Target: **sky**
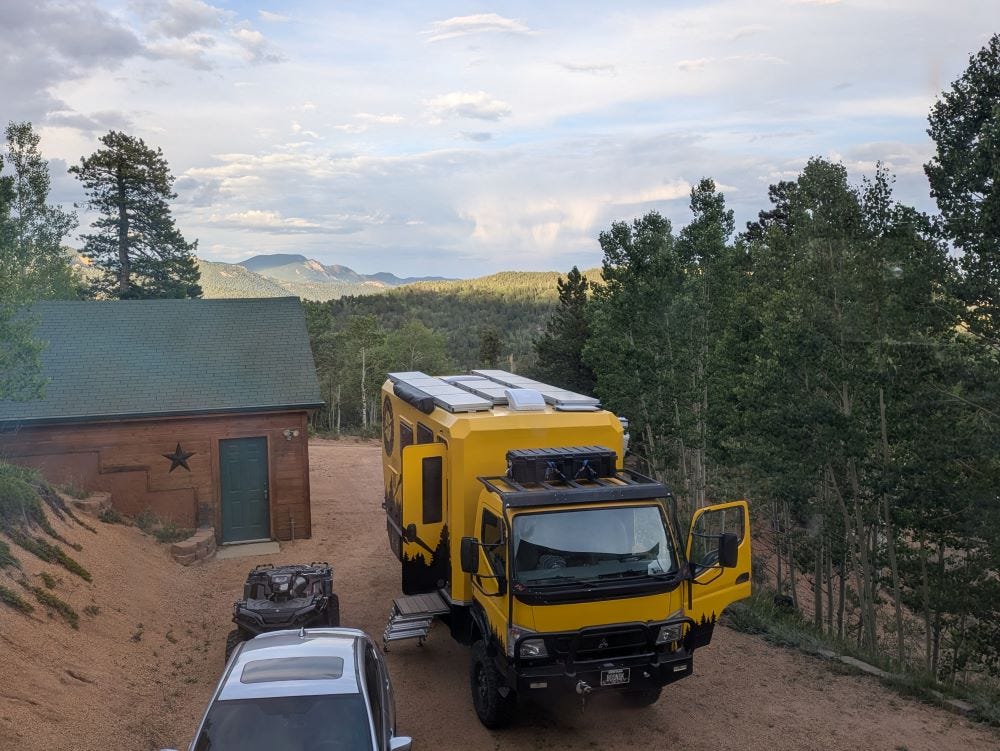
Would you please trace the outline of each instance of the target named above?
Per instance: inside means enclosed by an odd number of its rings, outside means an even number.
[[[205,259],[234,263],[260,253],[296,253],[363,272],[471,277],[503,270],[559,270],[600,265],[599,232],[656,210],[680,228],[690,220],[689,189],[703,177],[715,179],[741,227],[768,206],[767,186],[796,176],[812,155],[843,162],[856,183],[881,160],[896,177],[896,200],[934,212],[922,166],[933,153],[926,120],[929,109],[1000,25],[997,0],[681,0],[596,2],[415,2],[188,0],[0,0],[0,121],[32,121],[51,169],[54,202],[83,203],[83,186],[65,170],[100,147],[99,137],[115,128],[161,148],[175,178],[173,212],[179,229]],[[94,218],[81,209],[80,233]]]

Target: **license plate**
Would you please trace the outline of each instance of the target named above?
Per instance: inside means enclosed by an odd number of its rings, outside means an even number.
[[[607,670],[601,672],[601,686],[615,686],[628,684],[630,680],[630,668]]]

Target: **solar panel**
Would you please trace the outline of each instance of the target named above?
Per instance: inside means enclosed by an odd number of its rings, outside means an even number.
[[[491,370],[481,369],[472,371],[473,374],[506,387],[532,389],[540,392],[547,403],[562,411],[594,411],[600,408],[600,401],[595,398],[573,392],[500,370]]]
[[[443,409],[454,413],[465,412],[485,411],[491,409],[493,405],[492,401],[485,399],[444,380],[418,371],[389,373],[388,377],[394,384],[399,383],[404,384],[425,394],[433,399],[435,404]]]
[[[496,382],[480,376],[455,376],[443,378],[448,382],[482,398],[491,400],[494,406],[508,404],[505,386]]]

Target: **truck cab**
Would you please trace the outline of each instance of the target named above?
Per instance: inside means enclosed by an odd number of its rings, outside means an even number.
[[[434,379],[423,374],[391,374],[384,390],[383,421],[388,414],[404,440],[422,428],[425,440],[400,446],[398,463],[385,451],[387,529],[391,545],[401,561],[403,597],[394,605],[401,622],[387,626],[386,637],[413,633],[416,604],[448,626],[454,638],[472,647],[471,692],[477,715],[487,727],[501,727],[512,718],[519,695],[542,691],[570,691],[584,698],[597,691],[617,691],[637,707],[656,702],[664,686],[692,673],[694,650],[709,643],[716,620],[727,605],[750,594],[750,541],[747,503],[740,500],[697,509],[688,528],[681,529],[671,492],[665,485],[624,467],[622,422],[591,399],[500,371],[474,371],[472,380]],[[436,401],[439,380],[489,404],[471,412],[454,412],[447,404],[473,405],[461,393]],[[517,408],[527,397],[510,390],[533,391],[540,395],[533,410]]]

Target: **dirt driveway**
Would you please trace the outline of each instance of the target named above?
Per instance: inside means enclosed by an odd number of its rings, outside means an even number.
[[[896,695],[872,679],[837,674],[817,660],[769,646],[760,639],[721,628],[711,646],[697,653],[695,675],[668,688],[657,706],[637,711],[623,706],[612,695],[590,702],[584,712],[574,698],[553,706],[526,705],[514,727],[496,734],[481,727],[474,714],[468,690],[468,650],[453,642],[444,628],[436,627],[424,648],[408,641],[394,645],[388,658],[397,698],[400,731],[413,736],[417,749],[621,749],[682,747],[690,751],[737,747],[742,751],[784,749],[899,749],[937,751],[944,749],[998,749],[1000,736],[943,711]],[[388,550],[380,501],[382,482],[378,443],[311,442],[314,539],[284,546],[281,558],[291,561],[325,559],[333,563],[344,623],[378,636],[386,624],[393,596],[398,595],[399,567]],[[248,561],[216,561],[201,568],[216,581],[231,581],[231,591],[237,592]],[[198,701],[177,718],[177,742],[187,742],[211,686],[199,681]],[[228,626],[222,620],[217,627],[220,646]]]
[[[311,441],[313,539],[283,544],[280,555],[257,559],[217,560],[183,569],[172,562],[164,549],[131,527],[99,525],[98,534],[67,528],[65,533],[85,545],[78,558],[95,573],[94,582],[67,593],[79,610],[88,602],[100,606],[100,615],[84,620],[78,633],[61,623],[0,613],[0,749],[13,751],[186,749],[221,671],[231,608],[247,570],[256,562],[332,562],[344,623],[379,637],[398,589],[398,565],[387,547],[381,499],[380,451],[377,442]],[[550,706],[524,705],[512,729],[489,732],[476,719],[468,693],[468,650],[452,642],[445,628],[436,627],[424,648],[409,642],[395,644],[387,658],[396,692],[400,732],[413,736],[415,749],[600,749],[683,748],[687,751],[813,749],[834,750],[981,751],[1000,749],[1000,734],[938,709],[898,696],[869,678],[838,674],[818,660],[769,646],[759,639],[720,627],[711,646],[697,653],[694,675],[667,688],[656,706],[639,710],[624,707],[614,696],[597,698],[582,712],[575,698]]]

